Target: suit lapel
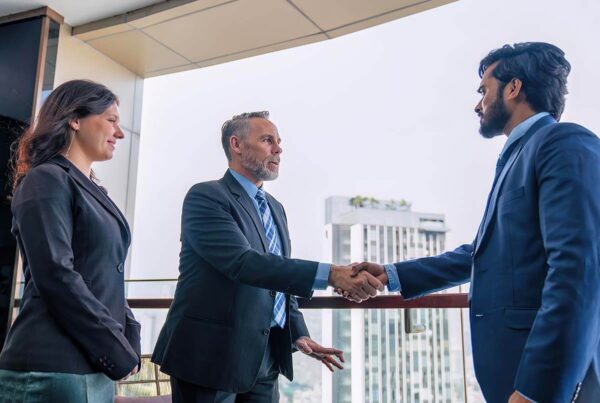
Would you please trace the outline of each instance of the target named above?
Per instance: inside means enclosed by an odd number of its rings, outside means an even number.
[[[488,209],[484,217],[483,228],[481,232],[481,239],[478,239],[477,245],[475,249],[475,254],[484,239],[489,228],[494,214],[498,196],[499,190],[508,172],[516,160],[522,149],[524,143],[520,143],[515,150],[514,150],[506,164],[502,170],[494,187],[491,194]]]
[[[233,176],[227,171],[222,180],[224,181],[229,189],[243,209],[250,217],[255,227],[265,251],[268,251],[268,245],[263,224],[252,201],[246,192]]]
[[[67,170],[68,174],[86,191],[92,196],[111,214],[115,217],[124,231],[127,237],[127,242],[129,245],[131,238],[130,230],[125,218],[118,208],[106,194],[101,190],[99,186],[92,182],[92,180],[88,178],[78,169],[72,165],[72,163],[62,156],[58,156],[53,158],[55,162]]]
[[[113,212],[117,212],[115,213],[120,217],[121,221],[125,228],[129,239],[131,239],[131,233],[129,225],[126,218],[118,207],[108,195],[108,194],[101,190],[101,192],[100,192],[113,208]],[[95,187],[99,188],[99,185]]]
[[[283,212],[279,204],[270,194],[266,193],[266,195],[269,205],[271,213],[273,217],[275,223],[279,231],[279,235],[282,243],[282,255],[288,258],[290,253],[289,236],[288,229],[285,220],[283,216]]]
[[[494,218],[495,211],[500,190],[503,183],[513,164],[514,164],[523,148],[531,136],[537,132],[542,128],[548,125],[556,122],[553,117],[547,116],[538,120],[519,141],[501,172],[492,190],[489,205],[485,212],[483,226],[480,239],[478,237],[474,253],[476,253],[488,234],[491,224]]]

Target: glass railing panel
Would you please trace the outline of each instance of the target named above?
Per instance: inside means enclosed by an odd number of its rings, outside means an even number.
[[[476,379],[473,365],[470,335],[469,310],[467,309],[461,309],[462,320],[463,324],[464,355],[465,365],[465,380],[467,395],[467,403],[485,403],[485,399],[484,399]]]
[[[163,325],[165,322],[168,311],[167,309],[132,309],[137,321],[141,324],[141,342],[142,354],[152,354],[155,345]]]
[[[177,281],[176,279],[134,279],[125,281],[125,286],[127,298],[173,298],[175,292]]]
[[[294,379],[291,383],[285,378],[281,376],[279,384],[280,396],[280,403],[315,402],[322,402],[323,386],[323,381],[331,377],[330,372],[318,361],[300,352],[293,353],[294,373]],[[323,310],[303,310],[302,312],[312,339],[323,345],[328,346],[332,343],[323,340]]]
[[[281,376],[280,381],[281,402],[361,403],[398,402],[449,402],[484,403],[473,372],[467,309],[424,308],[392,309],[301,309],[312,338],[323,346],[333,346],[344,351],[346,360],[345,369],[332,374],[319,362],[298,352],[294,354],[294,381],[290,382]],[[134,313],[142,325],[142,350],[144,354],[150,354],[166,317],[167,309],[134,309]],[[129,282],[128,289],[128,298],[170,298],[174,289],[175,281],[156,281],[152,282]],[[148,387],[135,382],[126,384],[123,394],[140,396],[149,389],[165,391],[168,386],[168,377],[160,372],[153,379],[149,373],[135,377],[128,381],[146,380]],[[145,288],[150,284],[153,289],[148,292]],[[326,291],[315,295],[327,295]]]
[[[149,354],[142,357],[142,363],[140,371],[136,374],[122,381],[117,383],[117,394],[121,396],[132,397],[142,397],[162,395],[166,395],[171,394],[171,388],[168,376],[160,372],[158,366],[151,363]]]
[[[345,369],[332,374],[313,360],[298,353],[294,355],[295,378],[293,383],[283,379],[279,383],[283,402],[310,401],[328,403],[381,403],[386,402],[427,403],[484,402],[473,374],[468,336],[468,311],[459,309],[395,309],[336,309],[302,310],[312,337],[324,345],[331,345],[344,351],[346,360]],[[423,330],[408,334],[406,315],[411,315],[412,329]]]

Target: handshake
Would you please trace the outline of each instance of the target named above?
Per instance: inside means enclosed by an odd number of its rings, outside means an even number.
[[[384,266],[373,263],[363,262],[361,263],[354,263],[348,266],[340,266],[332,265],[329,274],[328,284],[334,288],[337,293],[352,301],[359,303],[377,295],[377,291],[383,291],[385,286],[388,282],[387,275]]]

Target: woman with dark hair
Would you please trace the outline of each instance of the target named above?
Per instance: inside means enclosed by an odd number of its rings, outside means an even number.
[[[119,125],[118,99],[108,88],[90,81],[75,80],[64,83],[51,93],[42,107],[36,122],[20,139],[16,153],[14,172],[14,195],[12,201],[13,229],[22,257],[25,282],[19,314],[11,328],[0,356],[0,402],[112,402],[115,390],[113,381],[137,372],[140,364],[140,328],[125,300],[123,268],[130,240],[130,231],[125,218],[103,189],[96,182],[91,166],[93,162],[112,159],[116,142],[124,137]]]

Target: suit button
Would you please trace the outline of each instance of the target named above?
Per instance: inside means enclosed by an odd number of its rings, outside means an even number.
[[[123,263],[120,263],[117,267],[117,271],[121,273],[125,270],[124,269]]]
[[[269,331],[270,332],[268,329],[264,329],[263,332],[264,335],[269,335]]]
[[[276,291],[270,291],[270,293],[269,293],[271,297],[275,297],[276,295]]]

